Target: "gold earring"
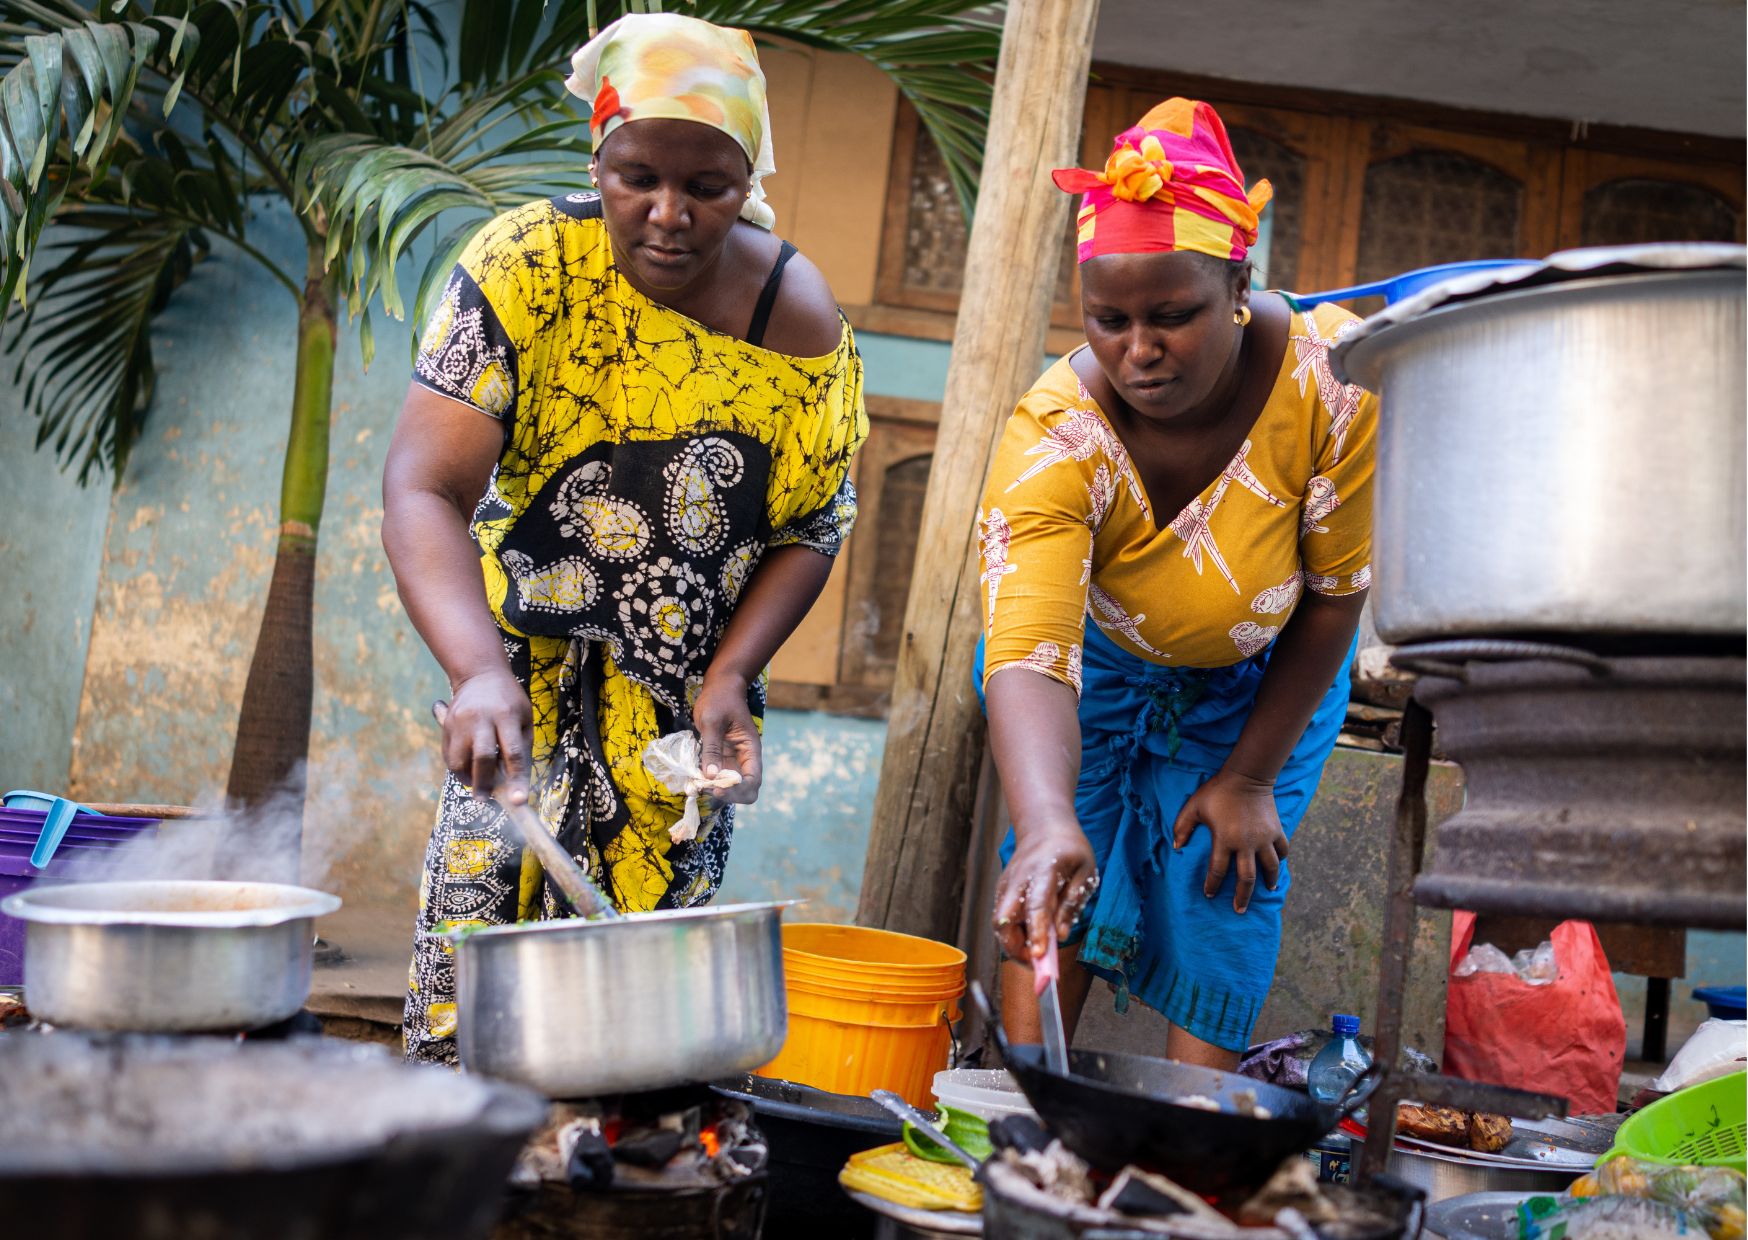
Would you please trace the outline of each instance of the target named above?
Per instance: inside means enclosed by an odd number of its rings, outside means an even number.
[[[1242,328],[1248,326],[1253,314],[1247,304],[1236,309],[1234,316],[1235,323]]]

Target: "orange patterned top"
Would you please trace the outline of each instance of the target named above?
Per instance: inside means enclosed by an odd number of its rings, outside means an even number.
[[[1369,588],[1376,398],[1356,385],[1341,385],[1330,372],[1329,349],[1358,319],[1329,304],[1294,316],[1276,385],[1248,437],[1227,467],[1170,522],[1158,521],[1138,473],[1108,421],[1064,357],[1021,399],[999,446],[979,517],[986,638],[985,678],[1006,666],[1023,665],[1080,689],[1081,653],[1087,615],[1121,648],[1154,663],[1199,667],[1228,666],[1259,653],[1279,634],[1304,588],[1334,596]]]

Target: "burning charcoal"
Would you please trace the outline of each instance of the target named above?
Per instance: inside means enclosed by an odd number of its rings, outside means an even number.
[[[623,1137],[612,1148],[612,1157],[631,1166],[654,1170],[664,1167],[680,1151],[686,1140],[682,1133],[666,1128],[641,1132]]]
[[[1238,1217],[1242,1224],[1263,1226],[1276,1224],[1277,1216],[1288,1210],[1294,1211],[1312,1226],[1336,1221],[1340,1212],[1320,1191],[1312,1163],[1304,1157],[1296,1155],[1285,1160],[1269,1181],[1240,1209]]]
[[[1020,1153],[1011,1151],[1005,1156],[1040,1188],[1061,1199],[1084,1204],[1095,1198],[1088,1165],[1053,1139],[1045,1150]]]
[[[1003,1117],[990,1122],[988,1126],[990,1141],[996,1150],[1013,1149],[1021,1153],[1040,1153],[1047,1148],[1052,1139],[1036,1118],[1020,1115]]]
[[[1150,1182],[1150,1177],[1126,1169],[1098,1201],[1099,1208],[1133,1216],[1159,1217],[1183,1214],[1187,1210],[1175,1197]]]
[[[1124,1169],[1097,1202],[1098,1208],[1134,1218],[1157,1218],[1187,1216],[1179,1221],[1197,1220],[1217,1226],[1228,1226],[1227,1220],[1198,1197],[1165,1177],[1130,1167]]]
[[[614,1177],[614,1152],[600,1132],[580,1128],[566,1167],[566,1178],[574,1191],[601,1191],[611,1187]]]

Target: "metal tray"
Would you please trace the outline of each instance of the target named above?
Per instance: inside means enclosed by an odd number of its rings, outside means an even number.
[[[1532,1197],[1545,1194],[1514,1192],[1479,1192],[1451,1198],[1428,1206],[1425,1223],[1425,1234],[1432,1240],[1510,1240],[1517,1235],[1516,1221],[1518,1205]]]

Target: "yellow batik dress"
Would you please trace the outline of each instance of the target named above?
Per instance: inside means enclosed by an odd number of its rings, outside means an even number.
[[[518,208],[495,219],[467,247],[422,336],[414,381],[504,422],[504,449],[472,521],[489,603],[512,668],[533,702],[536,805],[548,826],[623,911],[686,907],[710,900],[720,884],[732,833],[732,806],[719,808],[691,842],[669,838],[684,804],[647,774],[641,756],[652,739],[690,726],[690,705],[743,589],[767,548],[800,545],[835,555],[854,522],[856,502],[848,468],[867,431],[860,361],[847,323],[833,352],[813,359],[787,356],[715,331],[644,297],[620,276],[595,194],[575,194]],[[409,1057],[453,1059],[454,993],[452,950],[428,933],[441,924],[494,924],[561,915],[562,901],[503,834],[501,810],[448,777],[427,855],[405,1026]],[[755,719],[763,716],[763,677],[748,696]]]

